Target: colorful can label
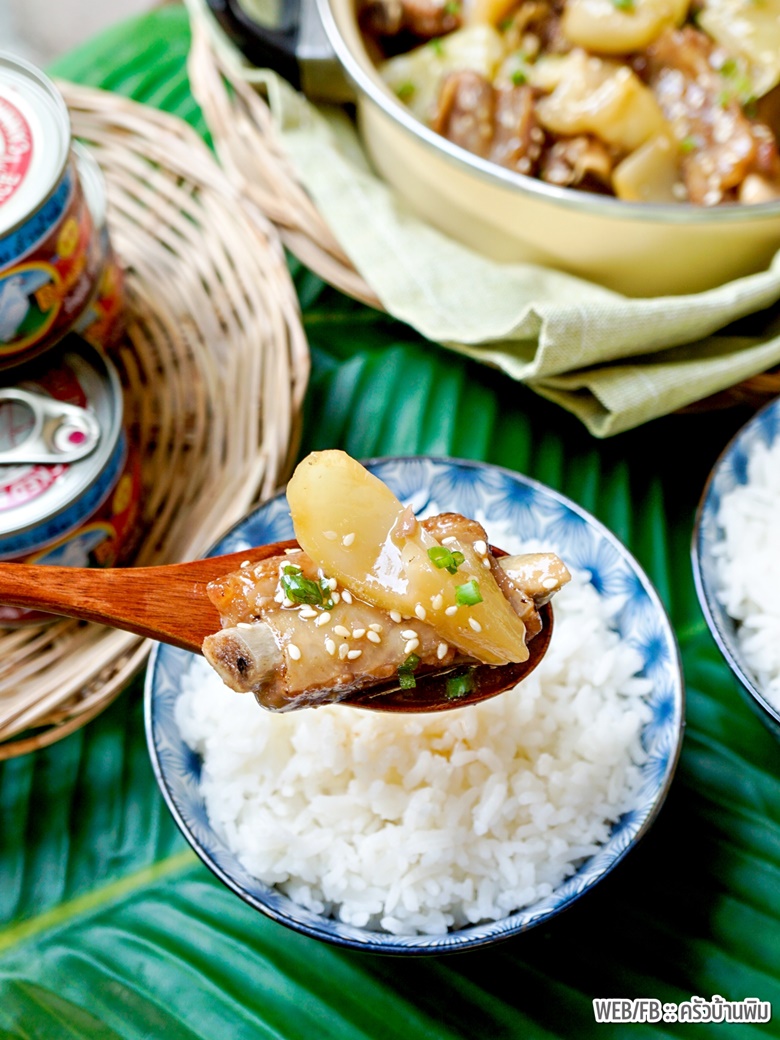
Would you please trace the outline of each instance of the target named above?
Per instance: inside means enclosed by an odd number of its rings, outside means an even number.
[[[75,171],[70,174],[73,184],[69,200],[58,220],[22,258],[0,270],[0,367],[16,364],[53,346],[76,324],[96,290],[102,267],[102,256],[100,242],[80,179]]]
[[[107,226],[104,221],[99,233],[103,262],[99,282],[94,296],[77,323],[75,330],[88,342],[97,348],[109,351],[117,347],[121,341],[125,331],[125,280],[124,273],[113,250],[109,237]]]

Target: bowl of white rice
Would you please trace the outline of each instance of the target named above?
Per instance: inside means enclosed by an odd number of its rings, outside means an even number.
[[[499,467],[452,459],[414,457],[373,460],[363,463],[421,516],[452,509],[482,521],[493,543],[511,552],[549,550],[563,557],[574,578],[556,597],[552,647],[537,670],[515,689],[484,703],[433,714],[395,715],[336,705],[281,714],[264,711],[252,698],[230,692],[202,659],[168,645],[154,648],[145,688],[148,747],[162,793],[184,835],[207,866],[244,901],[280,923],[325,942],[380,953],[438,954],[483,947],[548,921],[580,899],[621,862],[654,822],[666,797],[678,760],[684,725],[684,690],[677,642],[661,601],[637,562],[614,535],[576,504],[538,483]],[[281,494],[242,520],[212,552],[231,552],[292,536],[286,498]]]
[[[692,548],[694,578],[701,606],[714,639],[739,681],[749,703],[776,736],[780,737],[780,519],[780,398],[768,403],[739,430],[719,456],[704,487],[695,519]]]

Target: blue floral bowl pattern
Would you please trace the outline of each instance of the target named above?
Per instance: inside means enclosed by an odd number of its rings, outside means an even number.
[[[659,597],[636,561],[614,535],[575,503],[534,481],[498,467],[446,458],[415,457],[372,460],[364,464],[417,512],[453,510],[475,517],[488,517],[503,528],[523,532],[524,541],[539,540],[559,553],[571,567],[587,571],[600,594],[619,597],[623,604],[616,620],[619,633],[639,650],[645,665],[641,674],[652,680],[651,715],[641,735],[647,755],[636,805],[616,823],[607,842],[548,898],[498,921],[471,926],[440,936],[400,936],[358,928],[312,913],[250,876],[212,830],[199,789],[200,760],[183,741],[173,715],[183,676],[193,657],[168,645],[156,645],[149,662],[145,695],[147,740],[152,761],[163,796],[188,841],[207,866],[242,899],[275,920],[312,937],[346,947],[387,954],[439,954],[481,947],[517,934],[546,921],[569,906],[610,872],[649,828],[663,804],[677,764],[684,727],[684,691],[677,642]],[[240,522],[212,549],[214,554],[231,552],[293,536],[286,498],[279,494]]]
[[[730,667],[741,683],[741,690],[749,704],[773,733],[780,740],[780,713],[763,695],[749,666],[745,661],[737,639],[737,622],[729,616],[717,597],[716,562],[712,549],[724,537],[717,520],[722,498],[738,486],[748,483],[748,461],[753,450],[758,445],[772,446],[780,436],[780,398],[766,405],[741,428],[720,454],[704,487],[697,511],[692,540],[692,561],[695,585],[702,609],[714,639]]]

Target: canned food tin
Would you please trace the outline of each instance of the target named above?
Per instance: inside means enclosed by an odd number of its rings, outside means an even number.
[[[89,203],[82,186],[79,165],[84,163],[71,147],[70,119],[63,99],[52,82],[31,64],[8,55],[0,55],[0,367],[16,364],[48,349],[73,327],[94,294],[101,272],[101,251]]]
[[[79,158],[80,176],[92,216],[100,248],[101,264],[100,278],[95,293],[75,326],[75,331],[95,347],[109,351],[119,344],[125,329],[124,294],[124,275],[112,247],[107,224],[107,202],[104,178],[98,164],[89,153],[73,145]]]
[[[103,354],[72,334],[48,355],[45,366],[34,361],[13,371],[13,380],[0,387],[0,559],[33,563],[81,566],[108,566],[127,561],[137,541],[140,494],[140,468],[137,454],[130,449],[123,425],[122,390],[115,368]],[[0,606],[0,625],[13,625],[52,618],[36,611]]]

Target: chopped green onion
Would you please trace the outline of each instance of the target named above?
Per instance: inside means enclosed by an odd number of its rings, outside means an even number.
[[[299,604],[323,605],[323,590],[317,582],[303,576],[299,568],[291,566],[284,566],[281,578],[281,585],[286,597],[293,602]]]
[[[319,583],[303,576],[301,567],[294,564],[285,564],[282,568],[280,583],[285,596],[294,603],[312,605],[330,609],[334,606],[328,578],[321,579]]]
[[[732,57],[728,57],[723,63],[720,69],[721,74],[728,77],[734,75],[738,69],[738,65],[736,59]]]
[[[398,670],[399,686],[403,689],[408,689],[416,687],[416,680],[413,673],[415,669],[419,666],[421,660],[418,655],[411,653],[402,664],[398,666]]]
[[[460,605],[464,605],[468,606],[475,605],[483,601],[479,588],[479,584],[476,579],[471,579],[470,581],[456,587],[456,603]]]
[[[527,74],[522,68],[518,68],[513,72],[511,77],[513,85],[517,86],[526,84],[528,80]]]
[[[332,590],[330,586],[328,577],[325,577],[320,580],[320,586],[322,590],[322,605],[324,609],[329,610],[333,608],[334,604],[332,596]]]
[[[440,38],[435,37],[429,41],[429,45],[434,52],[439,56],[443,55],[444,50],[442,42]]]
[[[446,686],[446,697],[449,699],[458,699],[470,693],[474,688],[474,683],[473,668],[463,672],[452,676],[447,679]]]
[[[459,15],[461,8],[459,0],[448,0],[444,6],[444,13],[450,15]]]
[[[414,95],[416,91],[415,83],[410,82],[405,82],[396,89],[396,96],[403,101],[409,101]]]
[[[612,0],[613,6],[619,10],[630,12],[635,10],[635,4],[634,0]]]
[[[465,560],[464,554],[457,550],[452,551],[445,546],[432,546],[427,550],[429,558],[434,565],[440,569],[446,569],[449,573],[453,574],[457,572],[458,568]]]
[[[686,154],[692,152],[697,146],[697,141],[695,137],[688,135],[681,141],[679,146],[681,151]]]

